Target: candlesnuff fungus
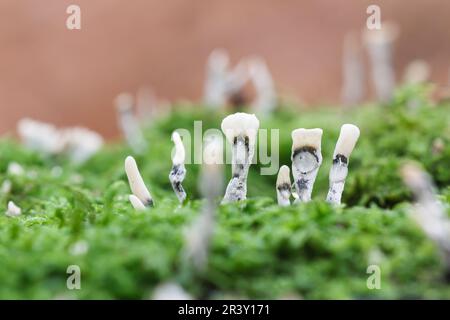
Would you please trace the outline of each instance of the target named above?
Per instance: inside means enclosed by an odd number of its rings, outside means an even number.
[[[8,204],[7,210],[5,213],[7,216],[12,217],[16,217],[21,215],[21,208],[16,205],[13,201],[9,201]]]
[[[42,153],[51,155],[61,153],[63,148],[59,130],[55,126],[51,124],[27,118],[23,118],[18,121],[17,128],[18,133],[21,139],[25,146],[31,149]]]
[[[435,188],[429,175],[413,163],[403,165],[401,169],[401,175],[404,182],[411,190],[417,202],[412,213],[413,218],[423,230],[428,237],[437,244],[446,262],[447,268],[450,268],[450,221],[446,214],[442,204],[437,198],[435,192]]]
[[[118,118],[120,128],[128,144],[135,153],[142,153],[146,149],[147,145],[140,127],[139,122],[133,112],[133,98],[131,94],[127,93],[122,93],[116,97],[115,102]]]
[[[284,165],[283,165],[279,170],[276,183],[276,188],[278,205],[283,206],[290,206],[291,187],[290,174],[290,170],[288,166]]]
[[[350,32],[345,36],[343,48],[343,78],[342,99],[344,106],[353,106],[361,102],[364,97],[365,91],[365,82],[364,65],[361,47],[357,40],[358,38],[356,33]]]
[[[215,218],[215,212],[207,209],[204,209],[200,215],[196,217],[191,226],[187,230],[185,236],[185,246],[183,252],[184,256],[183,257],[196,271],[203,271],[207,265],[209,245],[214,232]]]
[[[129,199],[133,207],[137,210],[141,210],[147,207],[151,207],[154,205],[153,200],[150,193],[145,185],[136,163],[135,159],[131,156],[128,156],[125,161],[125,169],[129,183],[132,194]]]
[[[248,68],[246,60],[241,60],[237,65],[228,72],[225,84],[225,88],[228,99],[229,98],[241,91],[244,86],[247,82],[249,78],[248,73]]]
[[[208,106],[217,108],[225,105],[227,99],[226,96],[226,92],[225,88],[226,84],[226,75],[228,71],[229,59],[227,52],[221,49],[215,49],[209,55],[207,63],[206,78],[204,90],[204,103]]]
[[[259,121],[254,114],[240,113],[235,113],[224,118],[221,125],[222,130],[228,141],[232,146],[232,178],[228,184],[224,198],[222,203],[232,202],[246,199],[247,189],[247,176],[254,154],[256,137],[259,126]]]
[[[70,127],[60,130],[61,138],[63,142],[63,152],[68,155],[72,162],[78,164],[83,163],[93,156],[103,145],[103,139],[101,135],[96,132],[84,127]]]
[[[209,246],[214,232],[215,218],[217,206],[215,202],[217,197],[221,194],[222,189],[223,175],[221,165],[223,157],[222,150],[222,145],[217,142],[217,139],[213,139],[204,146],[204,161],[200,175],[200,190],[202,194],[206,199],[206,202],[202,209],[202,211],[187,230],[185,237],[185,246],[183,251],[184,257],[195,270],[202,271],[206,266]]]
[[[210,202],[214,203],[215,199],[223,192],[223,147],[221,142],[219,143],[220,136],[209,136],[206,141],[203,150],[203,164],[201,168],[200,177],[199,189],[203,197],[205,198]]]
[[[147,86],[143,86],[138,89],[136,96],[136,104],[137,114],[139,119],[141,123],[147,124],[153,121],[156,115],[156,110],[158,106],[158,100],[152,88]]]
[[[132,194],[130,195],[129,196],[129,200],[132,205],[134,209],[139,210],[144,210],[146,208],[144,204],[143,204],[139,198]]]
[[[291,161],[292,159],[292,170],[295,186],[298,196],[295,202],[305,202],[311,200],[311,196],[313,187],[317,174],[322,162],[321,146],[322,130],[318,128],[312,129],[305,129],[302,128],[292,131],[292,141],[293,139]]]
[[[337,141],[333,155],[333,161],[329,176],[329,181],[330,185],[327,197],[327,201],[334,204],[340,204],[343,190],[344,190],[345,180],[348,173],[348,163],[350,155],[354,148],[360,134],[360,131],[358,127],[352,124],[344,124],[341,128],[339,137]]]
[[[270,114],[276,108],[277,98],[273,79],[266,63],[263,58],[256,57],[249,61],[249,71],[256,93],[256,97],[252,104],[253,109],[257,113],[265,116]]]
[[[395,86],[395,74],[393,64],[393,43],[399,34],[398,25],[384,21],[380,30],[364,30],[364,40],[368,50],[371,63],[372,82],[373,82],[378,100],[383,103],[390,102],[393,97]]]
[[[243,62],[240,63],[234,68],[230,70],[228,53],[222,49],[214,49],[208,57],[207,65],[206,78],[204,89],[204,103],[208,106],[215,108],[221,107],[226,104],[229,97],[239,92],[248,80],[247,70]]]
[[[175,131],[172,135],[172,140],[175,146],[175,152],[172,158],[173,165],[171,170],[169,174],[169,179],[171,183],[173,189],[180,203],[183,203],[186,198],[186,193],[182,185],[182,181],[184,180],[186,174],[186,170],[184,165],[185,159],[185,149],[179,133]]]
[[[18,132],[25,145],[29,148],[48,155],[64,154],[68,156],[73,163],[79,164],[86,161],[102,147],[103,143],[103,139],[101,135],[89,129],[82,127],[71,127],[58,129],[51,124],[30,119],[25,118],[18,121]]]

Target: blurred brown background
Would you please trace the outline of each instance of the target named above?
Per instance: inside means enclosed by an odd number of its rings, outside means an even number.
[[[398,79],[407,62],[418,57],[431,63],[433,80],[446,86],[450,59],[450,0],[401,0],[391,1],[333,0],[290,1],[286,0],[172,0],[168,1],[122,0],[0,0],[0,133],[14,130],[16,121],[24,115],[63,125],[81,124],[99,131],[107,137],[117,137],[116,121],[112,101],[119,92],[126,90],[135,92],[142,84],[152,85],[159,97],[174,101],[185,98],[197,100],[201,98],[206,59],[212,48],[221,47],[229,51],[234,61],[246,55],[258,54],[265,57],[281,93],[297,96],[308,103],[339,102],[341,85],[341,54],[344,35],[351,30],[360,30],[365,26],[368,4],[379,4],[382,11],[382,20],[393,20],[399,23],[402,32],[396,44],[395,61]],[[74,3],[81,7],[82,30],[66,30],[66,7]]]

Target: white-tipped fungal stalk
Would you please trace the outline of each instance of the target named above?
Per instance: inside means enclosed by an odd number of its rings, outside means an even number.
[[[139,211],[144,210],[146,209],[145,205],[142,203],[140,199],[133,194],[132,194],[130,195],[129,196],[129,200],[135,210]]]
[[[18,126],[18,132],[22,140],[27,147],[42,153],[51,155],[62,154],[67,155],[73,163],[79,164],[86,161],[102,147],[103,143],[103,138],[97,133],[84,127],[73,127],[58,129],[54,126],[50,124],[25,118],[19,121]]]
[[[12,217],[16,217],[21,215],[21,208],[16,205],[13,201],[9,201],[8,204],[7,210],[5,213],[7,216]]]
[[[226,98],[228,99],[234,95],[238,94],[242,90],[244,86],[247,82],[249,78],[248,65],[246,60],[242,60],[232,69],[227,73],[225,84],[225,88]]]
[[[230,97],[240,91],[248,80],[248,71],[245,63],[240,63],[234,68],[230,70],[230,60],[227,52],[222,49],[214,49],[208,57],[206,79],[204,89],[204,96],[203,100],[206,105],[215,108],[217,108],[225,105]]]
[[[132,194],[135,197],[130,197],[129,199],[131,203],[134,208],[139,210],[147,207],[151,207],[154,205],[153,200],[146,186],[140,173],[135,160],[132,156],[128,156],[125,161],[125,170],[129,183]]]
[[[361,102],[365,93],[364,69],[362,56],[361,47],[357,40],[355,33],[350,33],[345,36],[343,51],[343,57],[342,61],[343,65],[343,79],[342,98],[344,106],[353,106]]]
[[[44,154],[48,154],[52,155],[62,152],[63,144],[59,130],[51,124],[27,118],[24,118],[18,121],[17,130],[20,137],[25,146],[33,150],[40,152]]]
[[[154,92],[151,88],[147,86],[142,86],[144,87],[139,88],[137,92],[136,99],[136,104],[137,114],[139,119],[142,123],[147,124],[151,122],[155,116],[157,112],[158,100]]]
[[[384,21],[380,30],[364,30],[364,40],[368,49],[371,64],[372,74],[372,80],[378,100],[383,103],[389,102],[392,100],[395,87],[395,74],[393,64],[393,44],[399,34],[397,25]]]
[[[195,270],[202,271],[206,267],[210,242],[214,232],[215,218],[217,206],[216,199],[222,192],[223,175],[221,165],[223,158],[222,144],[218,143],[219,139],[214,139],[205,145],[203,154],[204,160],[200,175],[200,190],[206,201],[201,213],[187,230],[185,237],[184,257]]]
[[[186,230],[185,237],[184,259],[196,270],[203,271],[207,265],[209,245],[214,232],[215,218],[215,210],[206,209],[195,219],[190,227]]]
[[[128,144],[135,153],[141,153],[146,150],[147,145],[146,143],[140,127],[139,122],[133,112],[133,98],[131,94],[126,93],[122,93],[116,98],[115,102],[118,115],[119,126]]]
[[[76,164],[80,164],[83,163],[93,156],[103,145],[104,141],[101,135],[93,131],[86,128],[80,127],[73,127],[73,128],[60,129],[61,138],[63,142],[63,152],[68,155],[72,162]]]
[[[293,139],[291,161],[292,159],[292,171],[294,179],[295,187],[298,197],[294,202],[305,202],[310,201],[314,183],[319,169],[322,163],[321,144],[321,140],[323,131],[319,128],[311,129],[305,129],[301,128],[292,131],[292,141]]]
[[[401,169],[401,175],[404,182],[412,192],[414,197],[417,202],[412,213],[412,217],[418,224],[429,238],[436,243],[445,259],[447,267],[450,268],[450,221],[446,214],[442,204],[437,198],[435,192],[435,188],[429,175],[416,165],[411,163],[404,165]]]
[[[169,174],[169,179],[171,183],[173,189],[180,203],[184,202],[186,198],[186,193],[182,185],[184,179],[186,174],[186,170],[184,165],[185,161],[185,149],[179,133],[175,131],[172,135],[172,141],[174,142],[175,150],[172,159],[173,166]]]
[[[352,124],[344,124],[341,128],[339,137],[337,141],[333,155],[333,161],[329,176],[329,181],[330,185],[327,197],[327,202],[335,204],[340,204],[345,182],[348,172],[348,164],[350,156],[360,135],[360,131],[358,127]]]
[[[254,155],[257,132],[259,127],[259,121],[254,114],[240,113],[235,113],[224,118],[221,125],[221,128],[228,141],[232,146],[232,178],[227,187],[223,201],[224,203],[237,201],[246,199],[247,189],[247,178],[249,169]]]
[[[276,183],[276,188],[278,205],[283,206],[289,206],[290,204],[291,189],[290,170],[288,166],[284,165],[279,169],[279,170]]]
[[[276,108],[277,98],[273,79],[266,63],[263,59],[259,58],[255,58],[250,61],[249,71],[250,75],[253,82],[256,92],[256,97],[252,105],[255,112],[264,116],[269,115]]]
[[[200,178],[199,188],[203,196],[210,202],[214,203],[215,199],[221,194],[223,186],[223,148],[222,141],[219,136],[211,136],[205,143],[203,149],[203,163]]]
[[[211,52],[208,58],[207,65],[206,78],[204,90],[204,96],[203,100],[206,105],[215,108],[220,107],[226,104],[227,100],[226,93],[226,81],[229,64],[229,58],[227,52],[221,49],[216,49]]]

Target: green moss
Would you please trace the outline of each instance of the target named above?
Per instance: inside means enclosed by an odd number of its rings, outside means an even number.
[[[0,204],[4,208],[11,199],[23,209],[23,215],[13,219],[0,214],[0,298],[148,298],[155,286],[166,280],[176,280],[197,297],[215,298],[228,297],[276,298],[294,295],[306,298],[450,298],[450,286],[445,280],[445,270],[437,249],[408,216],[410,193],[402,184],[397,169],[406,160],[419,160],[436,181],[442,201],[450,206],[450,106],[426,106],[413,110],[404,107],[407,100],[422,95],[422,89],[409,89],[405,92],[400,90],[392,106],[367,106],[345,112],[335,109],[303,110],[296,112],[286,108],[270,119],[261,119],[261,128],[280,128],[280,164],[290,164],[291,130],[300,127],[322,127],[324,131],[322,146],[324,161],[315,185],[312,202],[284,208],[276,206],[274,187],[276,176],[260,176],[260,164],[251,167],[248,201],[220,206],[207,271],[202,274],[194,274],[180,259],[185,227],[199,214],[202,203],[197,187],[198,164],[187,164],[187,176],[184,184],[190,199],[184,207],[179,206],[168,181],[171,148],[170,133],[179,127],[192,131],[194,120],[203,120],[203,131],[209,128],[219,128],[223,114],[206,112],[202,109],[178,109],[172,114],[153,123],[145,132],[150,147],[148,153],[135,156],[145,180],[155,198],[156,207],[140,213],[134,211],[126,198],[129,192],[123,167],[125,156],[133,153],[123,144],[110,144],[81,167],[72,166],[66,159],[46,157],[27,150],[8,137],[0,142],[0,183],[9,178],[13,186],[9,194],[0,193]],[[328,172],[336,140],[342,123],[355,123],[361,128],[361,138],[351,158],[348,178],[344,195],[346,206],[332,207],[323,201],[328,188]],[[66,287],[68,265],[80,265],[82,290],[69,291]],[[368,290],[366,267],[375,263],[381,267],[381,290]],[[12,176],[6,172],[11,160],[20,163],[28,173],[23,176]],[[445,148],[439,153],[431,153],[432,143],[437,137],[443,140]],[[81,243],[89,249],[78,255],[73,248]],[[62,168],[61,174],[56,174],[55,165]]]

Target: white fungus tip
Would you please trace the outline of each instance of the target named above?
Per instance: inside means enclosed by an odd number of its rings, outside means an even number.
[[[259,57],[253,57],[249,60],[248,65],[249,63],[249,74],[253,76],[261,74],[259,73],[267,71],[268,68],[266,62],[263,58]]]
[[[124,111],[128,110],[132,108],[134,102],[133,95],[129,93],[121,93],[115,98],[115,102],[114,100],[116,106],[119,111]]]
[[[13,201],[9,201],[8,204],[6,213],[5,213],[7,216],[14,217],[21,215],[21,208],[16,205]]]
[[[89,129],[81,127],[71,127],[58,129],[54,125],[47,123],[25,118],[19,121],[18,126],[18,132],[21,138],[27,147],[45,154],[66,154],[75,163],[82,163],[91,157],[103,144],[103,139],[101,135]]]
[[[363,40],[368,44],[380,44],[389,43],[395,41],[399,35],[400,32],[399,27],[396,23],[390,22],[383,22],[381,28],[382,29],[372,29],[374,30],[365,29],[363,35]]]
[[[134,195],[129,195],[129,200],[132,205],[134,209],[139,210],[145,210],[146,207],[145,206],[139,199],[139,198]]]
[[[128,156],[125,161],[125,169],[128,179],[131,191],[145,206],[152,205],[152,198],[143,180],[138,168],[135,160],[132,156]]]
[[[134,169],[137,165],[135,159],[131,156],[127,156],[125,160],[125,169],[127,173],[127,175],[129,171]]]
[[[259,121],[254,114],[250,114],[238,112],[230,115],[224,118],[221,124],[221,128],[225,135],[228,141],[233,145],[234,138],[240,136],[245,136],[249,138],[251,145],[255,142],[256,137],[259,126]]]
[[[352,124],[344,124],[341,128],[339,137],[337,141],[334,153],[334,157],[339,154],[340,154],[348,158],[353,150],[360,135],[360,131],[358,127]]]
[[[82,127],[70,127],[72,128],[61,129],[60,132],[61,140],[64,147],[64,152],[68,154],[71,160],[75,163],[82,163],[86,161],[91,157],[103,146],[104,142],[103,137],[96,132],[86,128]]]
[[[203,159],[205,164],[208,165],[212,165],[223,164],[223,147],[222,140],[217,137],[211,137],[207,142],[206,140],[203,150]]]
[[[226,50],[219,48],[213,50],[210,54],[208,58],[208,63],[209,63],[211,67],[216,68],[225,69],[228,67],[229,61],[229,56]]]
[[[172,141],[174,142],[175,148],[175,152],[172,158],[173,165],[177,165],[184,164],[185,160],[185,150],[181,137],[178,132],[174,131],[172,135]]]
[[[321,140],[323,132],[321,128],[307,129],[302,128],[293,130],[291,135],[293,140],[292,151],[294,151],[299,148],[307,146],[312,147],[320,152],[321,148]]]
[[[290,206],[291,187],[290,174],[290,170],[288,166],[284,165],[280,167],[277,178],[276,185],[277,199],[278,205],[283,206]]]
[[[215,199],[222,191],[223,176],[221,163],[223,165],[223,139],[220,139],[219,136],[213,135],[215,136],[210,136],[205,139],[205,143],[203,147],[203,162],[199,186],[201,192],[204,197],[208,199]]]
[[[284,165],[280,167],[277,178],[276,185],[279,186],[286,183],[290,185],[291,184],[290,179],[290,170],[288,166]]]
[[[39,121],[34,120],[29,118],[24,118],[19,121],[17,127],[18,133],[25,145],[30,148],[46,154],[54,154],[62,152],[64,147],[60,132],[54,125],[47,123]]]

